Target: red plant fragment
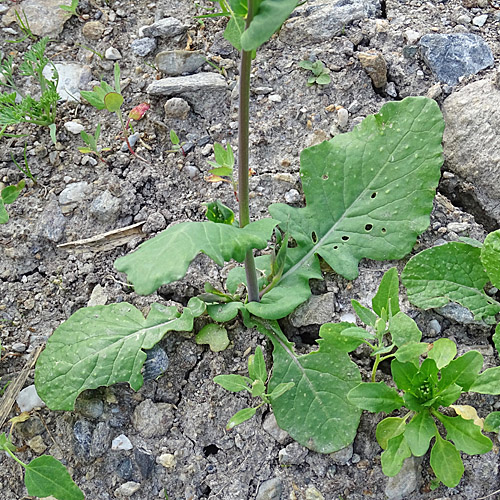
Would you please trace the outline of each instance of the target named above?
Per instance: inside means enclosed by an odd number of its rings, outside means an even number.
[[[146,103],[141,103],[132,109],[129,113],[128,118],[137,121],[139,121],[150,108],[150,105]]]

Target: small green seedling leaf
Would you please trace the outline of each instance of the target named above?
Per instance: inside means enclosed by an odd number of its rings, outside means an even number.
[[[486,238],[482,247],[480,257],[482,263],[491,283],[496,287],[500,287],[500,230],[491,232]]]
[[[402,281],[406,288],[409,300],[418,307],[425,309],[441,307],[451,302],[456,302],[469,309],[474,315],[476,321],[482,320],[492,325],[495,321],[495,316],[500,310],[500,305],[485,293],[483,289],[489,279],[483,267],[481,260],[481,249],[464,243],[456,242],[451,242],[419,253],[408,262],[401,275]]]
[[[226,430],[232,430],[235,426],[239,425],[253,417],[255,415],[257,408],[244,408],[236,413],[228,422],[226,426]]]
[[[377,316],[369,309],[360,304],[360,303],[352,298],[351,303],[357,315],[362,322],[367,325],[374,327],[377,319]]]
[[[384,382],[380,382],[376,383],[362,383],[360,384],[349,392],[348,397],[349,401],[360,408],[372,412],[382,412],[389,413],[396,409],[400,408],[404,404],[404,400],[399,395],[395,389],[388,387]]]
[[[263,395],[264,395],[266,388],[264,383],[260,380],[254,380],[252,384],[252,386],[251,393],[252,397],[259,397]]]
[[[491,413],[485,418],[484,423],[484,430],[487,432],[493,432],[500,433],[500,411],[496,411]]]
[[[4,224],[8,222],[9,218],[9,216],[4,204],[3,200],[0,197],[0,224]]]
[[[414,320],[404,313],[399,311],[389,319],[389,329],[393,343],[398,347],[408,343],[417,343],[421,340],[422,334]]]
[[[419,357],[423,354],[429,350],[429,344],[425,343],[416,342],[412,342],[403,345],[397,350],[395,354],[395,358],[402,363],[412,363],[418,366]]]
[[[170,131],[170,139],[173,145],[179,145],[180,141],[176,133],[172,128]]]
[[[418,367],[414,363],[410,362],[403,363],[394,358],[391,363],[391,371],[393,379],[396,384],[398,389],[406,391],[412,388],[412,382],[413,378],[418,371]]]
[[[440,369],[449,364],[453,360],[457,353],[457,348],[455,342],[449,339],[441,338],[432,343],[429,351],[427,355],[429,359],[434,359],[438,368]]]
[[[210,346],[210,350],[214,352],[220,352],[226,349],[230,342],[228,337],[226,328],[217,324],[211,323],[206,325],[200,330],[195,339],[197,344],[207,344]]]
[[[229,375],[219,375],[213,378],[214,382],[221,386],[226,390],[232,392],[239,392],[245,390],[249,392],[252,382],[250,378],[235,374],[231,374]]]
[[[365,330],[355,326],[351,323],[343,322],[341,323],[327,323],[321,326],[320,331],[320,336],[326,339],[337,349],[343,352],[350,352],[354,350],[362,343],[366,340],[374,341],[374,336]]]
[[[111,92],[105,95],[104,102],[106,109],[110,112],[118,112],[121,107],[124,101],[124,99],[122,95],[116,92]]]
[[[400,434],[388,440],[388,445],[386,450],[382,453],[381,458],[382,469],[385,475],[392,477],[398,474],[402,466],[405,459],[411,457],[411,451],[405,439],[405,434]]]
[[[399,312],[399,280],[398,273],[396,268],[391,268],[384,274],[376,294],[372,300],[372,308],[375,313],[380,316],[382,315],[382,310],[390,311],[393,316]]]
[[[483,394],[500,395],[500,366],[497,367],[489,368],[477,376],[472,384],[468,389],[470,392],[474,392]]]
[[[468,391],[476,379],[483,365],[484,360],[482,355],[477,351],[470,351],[452,361],[441,369],[441,379],[439,383],[439,387],[441,390],[453,384],[456,384],[463,388],[463,391]]]
[[[44,455],[34,459],[26,466],[25,473],[25,484],[29,495],[43,498],[51,496],[59,500],[83,500],[84,496],[82,492],[74,482],[64,466],[52,456]]]
[[[406,426],[406,419],[397,417],[387,417],[378,424],[376,430],[376,437],[377,441],[383,450],[387,449],[388,445],[388,441],[392,438],[401,434],[405,432]]]
[[[18,184],[5,187],[1,191],[1,198],[4,204],[11,204],[19,197],[20,193],[25,186],[25,181],[23,178]]]
[[[464,468],[460,453],[453,444],[445,440],[436,432],[436,441],[431,451],[430,460],[431,467],[439,480],[446,486],[450,488],[457,486],[464,472]]]
[[[406,441],[413,455],[417,457],[424,455],[428,450],[432,437],[434,437],[437,432],[437,428],[435,423],[428,411],[423,411],[418,413],[417,413],[406,427],[405,436]]]
[[[248,361],[248,369],[249,375],[252,380],[260,380],[265,384],[267,381],[267,372],[264,358],[262,349],[259,345],[255,351],[254,355],[249,356]]]

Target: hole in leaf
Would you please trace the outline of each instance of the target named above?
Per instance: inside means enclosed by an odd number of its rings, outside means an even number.
[[[372,227],[373,228],[372,224],[366,224],[365,226],[365,230],[367,231],[371,231]]]
[[[343,241],[347,241],[349,240],[349,236],[344,235],[343,237],[342,235],[342,239]]]
[[[376,191],[375,193],[374,191],[371,195],[371,198],[374,199],[377,195]]]
[[[206,457],[207,457],[211,455],[215,455],[218,453],[219,449],[216,445],[212,444],[207,446],[206,445],[203,449],[203,452]]]
[[[381,231],[381,232],[385,234],[387,232],[386,228],[382,228]]]
[[[332,248],[335,250],[339,249],[338,248],[338,246],[336,245]]]
[[[315,232],[313,231],[311,235],[313,243],[317,243],[318,242],[318,238]]]
[[[329,176],[328,178],[328,174],[324,174],[322,177],[323,180],[328,180]]]

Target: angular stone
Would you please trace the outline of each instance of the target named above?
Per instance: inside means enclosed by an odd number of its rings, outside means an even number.
[[[28,412],[35,408],[40,408],[45,407],[45,404],[38,395],[36,389],[34,385],[30,385],[19,392],[19,393],[16,399],[16,402],[22,412]]]
[[[59,243],[63,238],[66,225],[66,220],[56,199],[52,199],[47,205],[43,211],[40,217],[38,226],[40,235],[44,238],[55,243]]]
[[[141,29],[141,36],[150,37],[154,37],[171,38],[184,33],[188,28],[182,24],[182,22],[177,19],[172,17],[168,17],[160,20],[156,22],[152,25],[145,27]]]
[[[197,92],[201,93],[205,92],[222,91],[227,90],[227,83],[223,76],[212,72],[209,72],[192,75],[167,78],[156,80],[147,87],[146,92],[149,94],[159,96],[172,96],[181,95],[185,93]]]
[[[91,189],[86,181],[77,182],[68,184],[66,188],[59,194],[59,203],[62,205],[76,204],[84,200]]]
[[[85,23],[82,29],[82,35],[86,38],[93,40],[99,40],[103,35],[105,28],[104,24],[99,21],[90,21]]]
[[[366,52],[358,52],[359,61],[371,79],[375,88],[383,88],[387,83],[387,65],[383,55],[375,51],[370,51]]]
[[[157,43],[155,38],[148,37],[144,37],[139,39],[135,40],[131,43],[131,48],[133,53],[141,57],[145,57],[157,48]]]
[[[261,483],[256,496],[256,500],[280,500],[283,488],[282,481],[278,478],[273,478],[268,480]]]
[[[485,42],[480,36],[469,33],[461,33],[457,34],[429,34],[422,37],[419,43],[424,60],[435,75],[439,80],[449,85],[454,85],[458,84],[460,78],[468,75],[475,74],[484,69],[494,64],[494,60],[491,50]]]
[[[63,101],[80,101],[80,89],[85,89],[89,83],[93,78],[90,67],[86,65],[84,66],[78,63],[64,62],[56,62],[54,65],[58,73],[59,77],[57,88],[57,92]],[[53,71],[51,66],[49,64],[44,68],[43,73],[47,78],[51,78]]]
[[[16,21],[15,13],[16,11],[20,14],[22,19],[26,16],[31,31],[36,35],[41,37],[45,36],[54,37],[58,35],[62,32],[64,24],[70,17],[67,12],[64,11],[58,6],[63,5],[71,6],[71,0],[25,0],[20,3],[12,7],[2,19],[4,24],[8,26]]]
[[[290,319],[293,326],[298,327],[324,323],[331,321],[334,311],[335,296],[333,292],[329,292],[322,295],[312,295],[305,303],[300,306],[291,314]]]
[[[356,20],[374,17],[380,14],[381,10],[380,0],[338,0],[313,3],[307,3],[296,9],[289,20],[282,27],[279,36],[284,43],[295,45],[303,45],[330,41],[334,37],[340,35],[347,25]]]
[[[420,460],[414,457],[410,457],[404,461],[403,465],[399,473],[395,476],[388,479],[385,490],[388,500],[402,500],[407,498],[417,487],[417,477],[420,476],[418,469],[421,458]]]
[[[111,222],[115,220],[118,216],[120,212],[121,206],[120,200],[112,195],[107,189],[93,201],[90,206],[90,213],[98,220],[102,222]]]
[[[156,55],[156,64],[159,69],[168,76],[177,76],[186,73],[193,73],[201,67],[206,61],[205,56],[199,51],[174,50],[172,51],[162,51]]]
[[[443,103],[443,112],[446,124],[444,135],[444,149],[446,168],[460,178],[458,190],[468,193],[467,197],[477,204],[484,215],[500,224],[500,206],[498,202],[500,198],[500,151],[498,147],[498,130],[500,130],[500,90],[490,81],[485,79],[470,84],[459,91],[451,94]]]

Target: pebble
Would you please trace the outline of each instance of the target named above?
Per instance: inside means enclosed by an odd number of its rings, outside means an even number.
[[[140,472],[143,479],[147,479],[151,477],[154,467],[155,459],[151,452],[138,448],[134,448],[134,456],[136,464]]]
[[[105,59],[110,60],[114,61],[122,59],[122,55],[121,54],[117,49],[113,47],[110,47],[106,49],[105,54]]]
[[[45,431],[45,427],[40,418],[36,416],[32,416],[26,421],[16,424],[15,429],[16,434],[20,435],[23,439],[28,440],[38,435],[40,435]]]
[[[174,455],[169,453],[164,453],[157,457],[156,459],[156,463],[166,468],[171,468],[175,467],[176,463],[176,459]]]
[[[119,450],[130,450],[134,447],[133,446],[131,442],[127,436],[123,434],[122,434],[117,437],[113,439],[111,449],[116,451]]]
[[[304,303],[299,306],[290,316],[290,321],[294,327],[298,328],[299,327],[311,325],[319,325],[331,321],[335,310],[335,296],[333,292],[328,292],[321,295],[313,295]]]
[[[351,444],[344,448],[333,453],[329,454],[329,455],[335,464],[340,465],[344,465],[348,463],[350,461],[353,456],[353,445],[351,442]]]
[[[96,166],[98,163],[98,162],[94,157],[87,155],[83,155],[80,162],[82,166],[89,164],[92,166]]]
[[[157,68],[169,77],[176,76],[186,73],[189,74],[196,72],[206,62],[206,58],[202,52],[198,51],[176,50],[167,50],[157,54],[155,59]]]
[[[312,486],[311,486],[306,489],[305,496],[305,500],[325,500],[323,495],[322,494],[316,487]]]
[[[281,500],[281,498],[283,487],[282,481],[278,478],[273,478],[268,480],[261,483],[258,490],[255,500]]]
[[[118,488],[114,491],[115,496],[120,496],[129,497],[131,496],[140,489],[141,485],[138,483],[131,481],[130,481],[123,484]]]
[[[165,373],[169,365],[169,360],[166,351],[162,347],[157,344],[152,349],[145,350],[147,357],[144,363],[143,368],[143,377],[145,381],[150,380],[154,380],[156,379]],[[160,214],[156,214],[162,217],[165,223],[164,217]]]
[[[140,134],[139,132],[135,132],[135,133],[129,136],[128,140],[131,147],[133,148],[137,142],[140,138]],[[121,152],[125,152],[129,151],[127,143],[124,141],[121,146]]]
[[[278,103],[282,102],[282,97],[280,95],[276,94],[272,94],[268,96],[269,101]]]
[[[404,31],[404,36],[407,41],[409,45],[414,45],[420,39],[421,35],[420,33],[414,30],[410,29]]]
[[[391,97],[396,98],[398,95],[397,89],[395,83],[393,82],[388,82],[385,89],[387,94]]]
[[[459,83],[461,77],[476,73],[494,64],[494,60],[491,50],[485,42],[480,36],[469,33],[460,33],[456,34],[428,34],[422,37],[419,43],[422,55],[425,62],[439,80],[449,85],[455,85]]]
[[[16,398],[16,402],[21,412],[28,412],[35,408],[42,408],[46,406],[42,399],[38,395],[36,390],[35,385],[30,385],[19,392]]]
[[[24,343],[20,342],[16,342],[12,344],[11,349],[12,351],[16,352],[21,353],[26,351],[26,346]]]
[[[86,38],[93,40],[99,40],[102,38],[105,28],[104,24],[99,21],[89,21],[84,24],[82,30],[82,35]]]
[[[131,49],[133,53],[141,57],[145,57],[156,49],[157,45],[156,39],[151,37],[143,37],[132,41],[131,45]]]
[[[92,434],[91,444],[90,449],[90,455],[92,459],[95,459],[102,456],[108,452],[110,447],[112,431],[110,427],[107,422],[98,422]]]
[[[47,204],[40,217],[37,226],[39,234],[46,239],[54,243],[59,243],[63,238],[67,222],[55,197]]]
[[[452,222],[447,225],[447,227],[449,231],[460,232],[468,231],[470,228],[470,224],[463,222]]]
[[[347,127],[349,118],[349,113],[347,109],[345,108],[339,108],[337,112],[337,120],[338,126],[340,129],[344,129]]]
[[[74,436],[73,449],[76,459],[84,464],[88,464],[93,461],[90,450],[91,450],[92,435],[94,428],[90,422],[84,419],[81,419],[76,422],[73,427],[73,438]]]
[[[90,205],[89,210],[93,217],[94,217],[101,222],[112,222],[116,220],[121,210],[121,204],[120,199],[114,196],[107,190],[106,190],[94,199]]]
[[[86,181],[77,182],[68,184],[66,188],[59,194],[58,200],[61,205],[66,205],[78,203],[84,200],[89,192],[90,191],[90,187]]]
[[[132,422],[135,428],[142,437],[149,438],[163,436],[167,434],[172,424],[173,420],[172,405],[165,403],[154,403],[150,400],[145,400],[138,405],[135,409],[132,418]]]
[[[174,97],[166,101],[164,105],[165,117],[167,118],[182,119],[186,119],[190,113],[191,109],[187,101],[183,99],[178,97]]]
[[[139,28],[139,36],[152,37],[171,38],[184,33],[187,29],[187,27],[183,25],[181,21],[175,18],[171,17],[166,18],[162,19],[149,26]]]
[[[97,419],[102,415],[104,410],[104,406],[102,400],[98,399],[77,399],[75,406],[75,411],[79,413],[81,416],[92,419]]]
[[[166,78],[154,81],[147,87],[146,92],[151,95],[158,96],[174,96],[189,92],[195,92],[199,94],[206,92],[212,92],[216,91],[227,90],[227,84],[225,79],[222,75],[211,72],[206,73],[201,73],[193,75]],[[202,99],[201,94],[198,98]]]
[[[359,60],[362,66],[371,79],[375,88],[383,88],[387,83],[387,64],[382,54],[372,50],[373,51],[359,52],[358,55]]]
[[[487,20],[488,16],[487,14],[482,14],[484,15],[480,15],[473,18],[472,22],[475,26],[482,27],[483,27]]]
[[[64,124],[64,128],[69,132],[75,135],[80,134],[80,132],[84,130],[84,126],[81,124],[77,122],[69,121]]]
[[[62,101],[79,102],[80,98],[80,89],[84,89],[88,87],[89,82],[93,80],[91,69],[88,65],[84,65],[74,62],[63,62],[59,63],[53,63],[59,75],[59,79],[57,87],[57,91]],[[44,68],[43,73],[46,78],[51,78],[54,69],[49,65]]]
[[[411,457],[403,461],[403,465],[399,473],[393,477],[389,477],[384,491],[388,499],[389,500],[402,500],[407,498],[417,487],[417,478],[419,475],[419,464],[421,460]]]
[[[296,204],[300,202],[301,200],[301,196],[299,192],[295,189],[292,189],[285,193],[285,200],[287,204]]]
[[[467,15],[464,14],[464,15],[459,16],[456,21],[457,21],[458,24],[466,25],[470,23],[471,22],[471,18]]]
[[[429,328],[435,335],[439,335],[441,332],[442,327],[438,320],[434,319],[429,322]]]
[[[262,426],[265,431],[278,442],[283,445],[289,438],[289,434],[278,426],[276,419],[273,413],[268,413],[265,418]]]
[[[28,446],[36,453],[39,454],[43,454],[47,448],[47,446],[44,441],[41,435],[36,435],[38,436],[35,436],[27,442]]]
[[[87,303],[87,307],[89,307],[99,305],[104,305],[108,302],[108,297],[106,293],[104,288],[99,284],[97,284],[93,289],[89,300]]]
[[[281,465],[299,465],[303,463],[308,453],[308,449],[302,446],[298,442],[294,442],[279,451],[278,455],[278,459]]]
[[[196,179],[200,176],[200,172],[198,168],[192,165],[186,165],[183,169],[186,173],[191,179]]]
[[[440,84],[436,83],[429,88],[426,94],[426,97],[436,100],[437,99],[442,95],[442,89]]]

